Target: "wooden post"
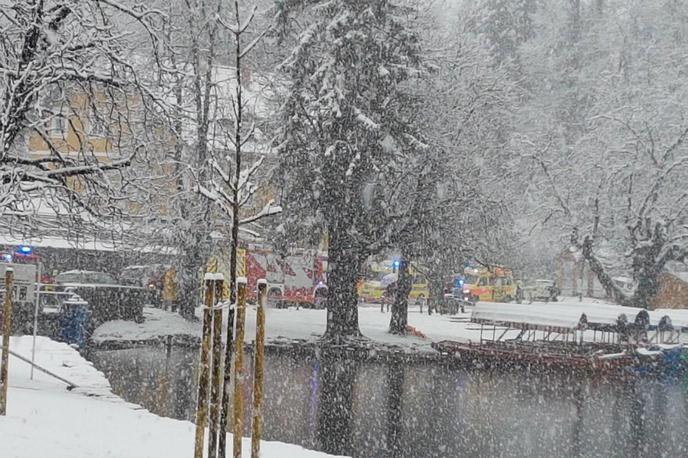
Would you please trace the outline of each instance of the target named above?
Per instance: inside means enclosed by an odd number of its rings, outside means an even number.
[[[211,358],[212,376],[211,380],[209,432],[208,443],[208,458],[216,458],[217,451],[220,405],[221,406],[222,384],[222,310],[219,306],[219,302],[222,297],[224,278],[221,273],[216,273],[213,283],[214,293],[214,301],[212,313],[212,349]]]
[[[41,272],[41,265],[40,261],[37,265],[37,279],[35,291],[34,312],[33,331],[32,346],[32,350],[31,361],[32,363],[30,371],[30,380],[34,380],[34,368],[36,344],[40,300]]]
[[[0,416],[6,416],[8,388],[8,372],[9,350],[9,341],[11,333],[12,323],[12,300],[14,273],[12,268],[8,267],[5,273],[5,294],[3,312],[3,323],[2,354],[0,365]]]
[[[258,303],[256,323],[256,330],[254,364],[254,377],[253,396],[252,421],[251,454],[251,458],[259,458],[260,454],[260,443],[262,428],[262,412],[263,390],[264,368],[265,317],[265,313],[267,294],[267,281],[261,278],[258,282]]]
[[[232,364],[234,344],[235,304],[232,304],[228,312],[226,336],[223,387],[220,415],[219,429],[221,432],[218,443],[218,458],[226,458],[226,440],[227,436],[231,389],[231,384]],[[237,297],[237,293],[233,289],[237,285],[230,285],[231,290],[230,297],[230,301]]]
[[[243,363],[245,324],[245,314],[246,292],[247,281],[245,277],[240,277],[236,279],[238,292],[236,308],[236,322],[234,352],[234,382],[233,405],[233,454],[234,458],[241,458],[242,454],[243,418],[243,391],[244,372]]]
[[[207,414],[209,371],[209,357],[211,341],[212,327],[212,320],[211,309],[214,303],[214,274],[206,272],[204,281],[205,285],[205,306],[203,309],[203,331],[201,345],[201,350],[199,364],[199,372],[197,398],[196,427],[195,437],[194,458],[202,458],[205,429],[207,421]]]

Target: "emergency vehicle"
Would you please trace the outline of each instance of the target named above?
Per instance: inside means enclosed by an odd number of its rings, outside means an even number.
[[[262,278],[266,278],[268,285],[268,302],[277,307],[293,305],[320,307],[324,307],[324,299],[327,293],[327,253],[314,250],[296,250],[283,257],[269,247],[254,245],[249,245],[238,250],[238,267],[239,275],[247,277],[247,288],[249,300],[255,300],[257,292],[257,281]]]
[[[502,266],[479,267],[467,267],[464,272],[463,283],[463,295],[465,300],[473,302],[481,301],[496,302],[507,302],[515,299],[517,295],[517,286],[512,274],[512,270]]]
[[[383,302],[386,288],[397,280],[396,276],[398,267],[398,261],[394,260],[387,260],[380,262],[371,262],[367,263],[363,273],[363,277],[357,286],[357,290],[359,298],[362,302],[373,303],[378,303]],[[429,288],[427,280],[425,276],[411,265],[408,272],[412,275],[412,287],[409,297],[417,303],[421,303],[429,297]]]

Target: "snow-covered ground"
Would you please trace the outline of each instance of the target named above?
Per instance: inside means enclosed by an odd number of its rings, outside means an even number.
[[[381,313],[378,305],[359,307],[360,330],[366,337],[379,342],[408,346],[413,348],[431,350],[430,345],[432,341],[446,339],[469,339],[473,337],[472,327],[455,321],[459,319],[467,320],[470,316],[470,309],[454,317],[435,314],[431,316],[419,313],[418,307],[411,307],[409,314],[409,324],[425,334],[427,338],[411,336],[395,336],[388,333],[390,313]],[[146,306],[144,310],[145,321],[141,323],[120,320],[107,322],[96,329],[92,337],[94,341],[100,343],[108,341],[138,341],[155,339],[169,335],[180,335],[201,336],[201,321],[192,322],[185,320],[177,314]],[[274,342],[297,339],[314,340],[323,335],[326,327],[326,310],[292,309],[268,309],[266,313],[266,334],[268,341]],[[254,306],[249,306],[246,325],[246,342],[254,340],[256,315]]]
[[[451,340],[466,342],[480,340],[480,326],[469,322],[472,307],[467,307],[465,312],[453,316],[436,314],[428,315],[425,307],[422,314],[417,306],[410,306],[408,319],[410,325],[423,334],[425,338],[410,335],[404,336],[396,336],[388,333],[390,312],[381,313],[379,305],[370,304],[358,307],[360,329],[363,335],[374,341],[388,344],[404,346],[411,350],[430,351],[432,341]],[[140,324],[126,321],[114,321],[106,323],[96,329],[93,338],[96,342],[115,341],[142,340],[154,339],[168,335],[182,335],[201,336],[201,322],[190,322],[181,318],[178,314],[167,312],[153,308],[146,308],[144,312],[145,322]],[[266,335],[269,342],[298,339],[314,340],[323,335],[326,327],[326,310],[298,309],[268,309],[266,313]],[[573,298],[565,298],[556,305],[583,306],[603,306],[609,304],[601,300],[587,299],[583,302]],[[255,306],[249,306],[247,317],[246,341],[250,342],[255,337]],[[519,331],[508,331],[506,338],[515,336]],[[512,305],[507,303],[504,307]]]
[[[104,323],[96,329],[92,337],[94,341],[98,342],[105,341],[111,341],[132,340],[136,341],[153,339],[170,335],[183,335],[200,336],[201,330],[201,325],[199,321],[190,321],[183,318],[177,313],[173,313],[152,307],[144,307],[144,322],[138,323],[131,321],[117,320],[109,321]]]
[[[59,458],[102,457],[133,458],[146,457],[187,458],[193,456],[194,428],[192,423],[157,416],[112,394],[109,383],[101,373],[69,346],[39,337],[37,341],[36,362],[79,386],[68,392],[64,384],[40,372],[35,372],[33,381],[29,379],[29,365],[11,356],[7,416],[0,418],[0,458],[29,458],[44,457]],[[298,446],[276,442],[263,442],[261,446],[262,456],[279,458],[296,457],[324,457],[329,455],[304,449]],[[12,337],[11,350],[29,358],[31,351],[31,337]],[[242,455],[250,457],[250,439],[244,438]]]

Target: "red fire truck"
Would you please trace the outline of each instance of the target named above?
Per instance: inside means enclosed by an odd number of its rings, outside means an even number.
[[[327,267],[327,257],[326,253],[310,250],[303,250],[295,251],[285,256],[275,253],[271,248],[262,246],[250,245],[239,251],[239,271],[244,273],[247,278],[248,284],[249,298],[254,300],[257,289],[257,280],[264,277],[268,283],[268,300],[273,306],[280,307],[295,305],[320,308],[324,307],[324,299],[327,293],[326,279]]]

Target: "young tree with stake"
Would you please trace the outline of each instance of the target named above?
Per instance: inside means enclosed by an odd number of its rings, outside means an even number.
[[[253,36],[247,43],[245,37],[250,36],[252,24],[257,12],[255,5],[244,18],[239,2],[234,0],[231,20],[224,20],[218,16],[218,22],[227,33],[233,44],[234,75],[229,78],[229,89],[224,90],[228,84],[217,83],[215,100],[212,112],[215,122],[210,128],[213,132],[220,131],[213,145],[207,152],[209,159],[207,163],[208,170],[198,181],[196,188],[198,193],[218,208],[225,222],[224,227],[229,229],[230,255],[229,280],[232,302],[236,301],[236,290],[239,237],[240,230],[256,234],[245,226],[257,224],[262,219],[281,212],[281,208],[270,199],[258,210],[248,209],[249,205],[255,205],[258,188],[256,184],[258,174],[265,158],[261,156],[246,168],[242,163],[244,149],[248,145],[255,145],[255,133],[257,128],[255,120],[248,126],[244,126],[244,119],[249,111],[250,105],[245,96],[244,72],[247,68],[246,60],[249,54],[265,35],[267,29]],[[226,431],[229,410],[232,343],[233,314],[229,314],[231,320],[227,325],[227,340],[219,431]],[[225,444],[225,434],[219,434],[219,456],[224,458]],[[227,115],[221,115],[226,109],[225,102],[231,109]],[[232,123],[221,123],[226,119],[230,119]]]

